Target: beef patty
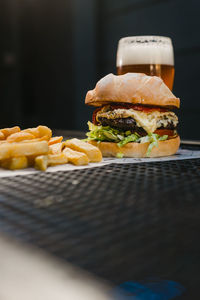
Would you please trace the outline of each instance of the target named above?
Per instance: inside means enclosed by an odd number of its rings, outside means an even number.
[[[132,117],[124,118],[108,119],[103,117],[99,117],[98,119],[101,125],[104,126],[109,126],[113,128],[115,128],[119,130],[126,131],[137,132],[139,135],[144,136],[148,133],[141,127],[138,127],[135,120]],[[167,126],[165,127],[159,127],[159,129],[167,129],[174,130],[176,129],[172,122],[169,122]]]

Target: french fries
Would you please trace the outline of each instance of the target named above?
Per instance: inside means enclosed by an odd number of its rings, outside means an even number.
[[[42,125],[38,126],[37,128],[31,128],[23,130],[22,132],[27,132],[34,135],[36,139],[37,138],[40,138],[44,136],[47,136],[48,140],[52,137],[52,133],[51,129],[50,129],[46,126],[40,126]]]
[[[28,167],[28,160],[26,156],[22,156],[20,157],[13,157],[9,159],[3,160],[0,165],[1,167],[12,170],[23,169]]]
[[[60,164],[65,164],[69,161],[68,160],[65,154],[63,153],[58,154],[48,155],[48,163],[51,167],[52,166]]]
[[[90,162],[100,162],[102,159],[102,155],[100,150],[96,147],[88,143],[75,138],[72,138],[74,139],[69,140],[64,143],[65,146],[70,148],[76,151],[82,152],[86,154],[88,157]]]
[[[35,158],[35,168],[42,171],[46,171],[46,170],[48,166],[48,155],[42,155],[44,156],[39,156]]]
[[[45,141],[39,141],[41,142],[23,143],[24,142],[16,143],[5,143],[1,145],[0,146],[0,160],[7,159],[7,158],[23,156],[38,155],[47,154],[49,150],[48,143]]]
[[[20,143],[15,143],[11,149],[11,156],[14,157],[25,155],[26,156],[34,155],[38,155],[47,154],[49,150],[48,143],[45,141],[38,141],[40,142]]]
[[[8,136],[7,139],[8,142],[20,142],[26,140],[30,140],[35,139],[35,136],[33,134],[26,132],[21,131],[21,132],[14,133]]]
[[[39,132],[38,127],[36,128],[29,128],[22,131],[28,133],[29,133],[35,136],[35,138],[39,138]]]
[[[51,155],[52,154],[46,155],[44,155],[36,157],[35,162],[35,168],[40,170],[45,172],[48,166],[52,166],[61,164],[65,164],[69,161],[64,153],[59,153],[61,154],[57,154]]]
[[[39,134],[39,138],[43,137],[44,136],[48,136],[49,140],[52,136],[52,132],[51,129],[46,126],[39,126],[37,127]]]
[[[21,131],[19,127],[16,126],[11,128],[5,128],[0,130],[0,167],[12,170],[25,168],[29,166],[34,166],[36,157],[43,155],[48,155],[49,151],[48,143],[52,135],[52,130],[45,126],[39,126],[35,128],[26,129]],[[50,160],[49,163],[54,163],[56,164],[61,162],[57,158],[57,162],[54,157],[53,161]],[[62,161],[67,161],[66,157],[63,155]]]
[[[61,143],[55,143],[57,144],[53,144],[49,146],[49,153],[52,154],[58,154],[62,152],[63,144]]]
[[[55,144],[60,143],[62,142],[63,138],[62,136],[56,136],[58,137],[54,137],[50,138],[49,143],[47,144],[51,145]]]
[[[61,136],[52,137],[52,132],[50,128],[41,125],[35,128],[30,128],[22,130],[17,126],[9,128],[0,129],[0,167],[11,170],[17,170],[29,167],[34,167],[39,170],[44,171],[50,166],[71,163],[78,166],[82,165],[86,165],[90,162],[98,162],[102,160],[102,156],[100,150],[96,147],[87,143],[77,139],[73,139],[63,142],[63,137]]]
[[[9,128],[5,128],[0,130],[1,134],[2,132],[5,138],[6,138],[10,135],[12,134],[20,131],[20,127],[16,126],[15,127]]]
[[[11,154],[11,149],[12,145],[8,143],[2,143],[4,144],[0,144],[0,161],[3,160],[7,159],[11,157],[10,152]]]
[[[63,151],[63,152],[67,158],[69,162],[75,165],[87,165],[89,163],[89,159],[86,154],[83,154],[85,153],[75,151],[69,148],[65,148]]]
[[[32,141],[36,142],[43,141],[47,141],[47,143],[49,139],[48,136],[44,136],[40,138],[35,138],[31,140],[26,140],[22,141],[25,143],[34,142]]]
[[[5,138],[5,134],[4,136],[3,132],[0,131],[0,140],[4,140]]]

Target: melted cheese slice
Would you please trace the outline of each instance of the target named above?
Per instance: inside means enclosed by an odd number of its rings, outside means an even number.
[[[125,118],[131,117],[135,119],[136,122],[138,127],[142,127],[147,133],[151,133],[155,131],[157,128],[162,126],[166,127],[168,123],[168,119],[169,120],[176,126],[178,123],[178,119],[176,115],[172,112],[163,112],[155,111],[147,113],[145,112],[139,111],[132,109],[114,109],[116,110],[108,111],[104,111],[102,110],[97,113],[97,121],[99,117],[104,117],[108,119]]]

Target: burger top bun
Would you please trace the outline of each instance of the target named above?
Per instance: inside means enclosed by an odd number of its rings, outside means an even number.
[[[165,84],[161,78],[154,76],[148,76],[144,74],[138,73],[128,73],[123,75],[117,75],[109,74],[96,83],[96,87],[92,90],[88,91],[85,101],[86,104],[97,107],[111,103],[126,103],[146,105],[151,105],[170,108],[180,108],[180,99],[175,97],[169,88]]]

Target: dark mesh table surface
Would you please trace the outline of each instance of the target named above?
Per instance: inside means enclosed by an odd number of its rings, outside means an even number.
[[[77,170],[68,172],[43,173],[0,179],[0,230],[20,240],[42,248],[53,254],[85,269],[117,285],[126,281],[140,280],[152,277],[176,281],[182,284],[187,290],[184,296],[176,299],[198,299],[198,291],[200,283],[200,244],[199,240],[200,226],[200,159],[178,161],[120,165],[116,164],[90,169]]]

